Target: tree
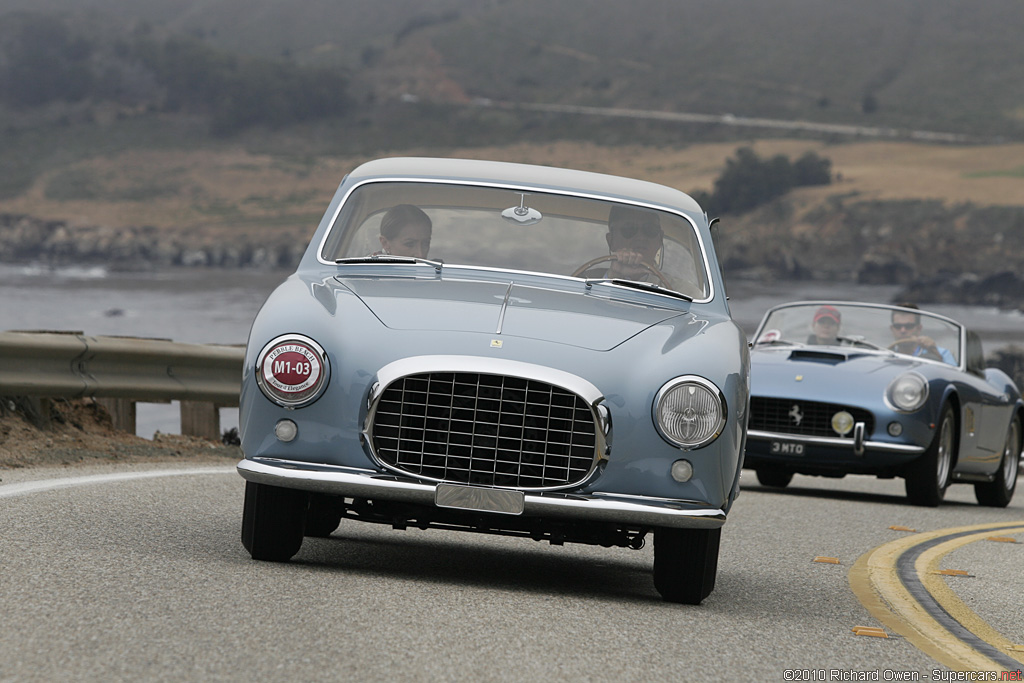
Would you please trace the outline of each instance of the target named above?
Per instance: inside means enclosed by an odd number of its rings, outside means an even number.
[[[809,151],[793,164],[785,155],[778,155],[767,160],[761,158],[748,146],[737,150],[735,157],[727,159],[725,169],[715,182],[713,194],[700,193],[702,206],[712,206],[718,212],[724,213],[748,211],[787,193],[794,187],[810,185],[823,185],[831,183],[831,161]]]

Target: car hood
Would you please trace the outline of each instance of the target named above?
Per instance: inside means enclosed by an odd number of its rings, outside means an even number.
[[[648,328],[680,314],[681,310],[607,298],[588,291],[571,291],[514,283],[455,279],[371,278],[337,277],[338,282],[353,292],[385,326],[393,329],[416,331],[451,331],[527,337],[601,351],[611,349]]]
[[[905,356],[854,349],[830,350],[819,348],[787,347],[755,347],[751,354],[751,370],[752,395],[765,396],[788,396],[841,401],[864,395],[858,392],[865,391],[878,397],[892,379],[906,371],[933,365]]]

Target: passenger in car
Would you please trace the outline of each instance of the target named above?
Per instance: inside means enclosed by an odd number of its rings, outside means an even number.
[[[838,335],[841,323],[841,313],[832,305],[822,305],[815,313],[811,327],[812,331],[807,340],[807,344],[818,345],[839,345]]]
[[[382,248],[379,254],[427,258],[432,234],[432,220],[419,208],[410,204],[399,204],[388,210],[381,220],[379,240]]]

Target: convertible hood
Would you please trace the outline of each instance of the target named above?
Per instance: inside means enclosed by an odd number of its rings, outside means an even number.
[[[338,281],[353,292],[389,328],[403,330],[467,332],[490,334],[496,338],[524,336],[601,351],[610,349],[651,326],[680,314],[677,310],[612,299],[588,293],[559,290],[527,285],[500,283],[482,281],[397,278],[339,278]]]

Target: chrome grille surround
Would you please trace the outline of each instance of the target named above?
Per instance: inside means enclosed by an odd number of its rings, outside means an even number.
[[[597,388],[577,376],[554,369],[516,361],[460,356],[422,356],[399,360],[382,368],[369,396],[364,435],[375,459],[384,468],[423,480],[522,490],[546,490],[578,487],[595,475],[607,455],[611,434],[610,415]]]

